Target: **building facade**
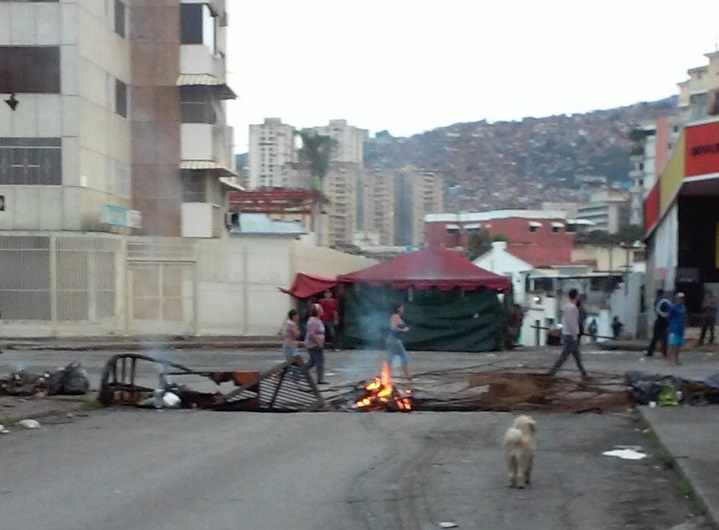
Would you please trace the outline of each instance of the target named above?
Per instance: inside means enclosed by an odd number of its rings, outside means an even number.
[[[385,170],[364,168],[362,175],[363,179],[358,196],[358,231],[360,232],[356,238],[357,243],[361,246],[391,246],[395,244],[395,198],[397,180],[394,170]]]
[[[0,193],[6,208],[0,215],[0,231],[100,231],[172,236],[181,236],[185,203],[200,204],[188,213],[210,213],[211,224],[201,230],[211,237],[222,223],[222,179],[233,175],[231,157],[232,132],[225,123],[224,101],[235,96],[225,83],[225,13],[223,0],[202,3],[176,0],[157,4],[127,0],[34,2],[0,1],[0,93],[11,94],[16,106],[4,105],[0,109]]]
[[[364,144],[369,131],[349,125],[346,120],[342,119],[330,120],[329,125],[315,127],[311,128],[319,135],[328,136],[335,141],[335,147],[333,151],[332,162],[353,163],[360,167],[364,167]]]
[[[294,137],[294,127],[284,123],[278,118],[265,118],[264,123],[250,125],[249,148],[248,158],[249,162],[249,187],[253,189],[264,187],[287,187],[285,182],[288,171],[285,165],[295,163],[297,159]]]
[[[394,200],[395,240],[395,245],[414,247],[423,247],[427,242],[425,227],[425,219],[427,215],[436,214],[443,210],[443,179],[441,174],[412,168],[404,168],[396,171]]]
[[[360,180],[361,169],[354,163],[332,162],[323,183],[323,192],[328,202],[323,206],[322,225],[320,237],[322,245],[334,247],[353,244],[357,223],[357,185]]]
[[[583,205],[578,208],[578,214],[580,218],[589,221],[593,223],[591,230],[598,230],[605,231],[611,234],[616,234],[621,227],[629,223],[630,215],[630,193],[623,190],[604,190],[592,194],[589,204]]]

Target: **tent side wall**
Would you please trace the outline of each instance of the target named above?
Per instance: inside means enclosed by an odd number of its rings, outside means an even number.
[[[451,291],[427,290],[397,290],[390,287],[371,287],[360,283],[347,289],[344,314],[343,347],[367,347],[383,349],[389,325],[389,319],[394,305],[401,303],[406,305],[405,319],[411,329],[405,339],[405,346],[411,350],[483,352],[502,349],[504,336],[505,312],[495,292],[482,289],[471,291],[456,289]]]

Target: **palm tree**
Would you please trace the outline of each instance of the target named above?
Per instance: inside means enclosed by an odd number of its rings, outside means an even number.
[[[299,160],[309,166],[312,175],[311,190],[322,192],[324,179],[328,171],[333,152],[337,142],[328,136],[320,135],[315,131],[310,129],[302,129],[296,133],[299,137],[301,141],[301,146],[298,151]]]
[[[314,209],[315,227],[318,243],[322,245],[322,220],[321,215],[324,214],[322,205],[328,201],[324,196],[324,180],[327,174],[332,156],[334,150],[337,142],[328,136],[320,135],[315,131],[310,129],[302,129],[296,133],[301,142],[301,146],[298,151],[298,155],[300,162],[308,165],[310,169],[312,180],[310,184],[310,188],[321,195],[320,201]]]

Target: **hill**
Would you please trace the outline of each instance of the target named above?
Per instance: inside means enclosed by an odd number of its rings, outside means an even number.
[[[365,147],[365,164],[370,167],[393,168],[409,165],[443,173],[446,178],[446,210],[537,207],[544,201],[585,201],[593,190],[604,185],[628,185],[631,142],[627,135],[634,125],[673,112],[676,107],[676,96],[659,101],[639,103],[625,107],[575,114],[490,123],[486,121],[456,124],[408,137],[394,137],[385,131],[368,140]]]

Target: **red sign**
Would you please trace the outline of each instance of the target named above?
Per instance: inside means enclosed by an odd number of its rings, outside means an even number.
[[[660,190],[659,183],[656,183],[652,188],[644,201],[644,226],[645,234],[649,234],[656,225],[659,218],[660,202]]]
[[[690,177],[715,174],[719,173],[719,121],[710,123],[687,127],[685,133],[686,137],[685,152],[685,176]]]

